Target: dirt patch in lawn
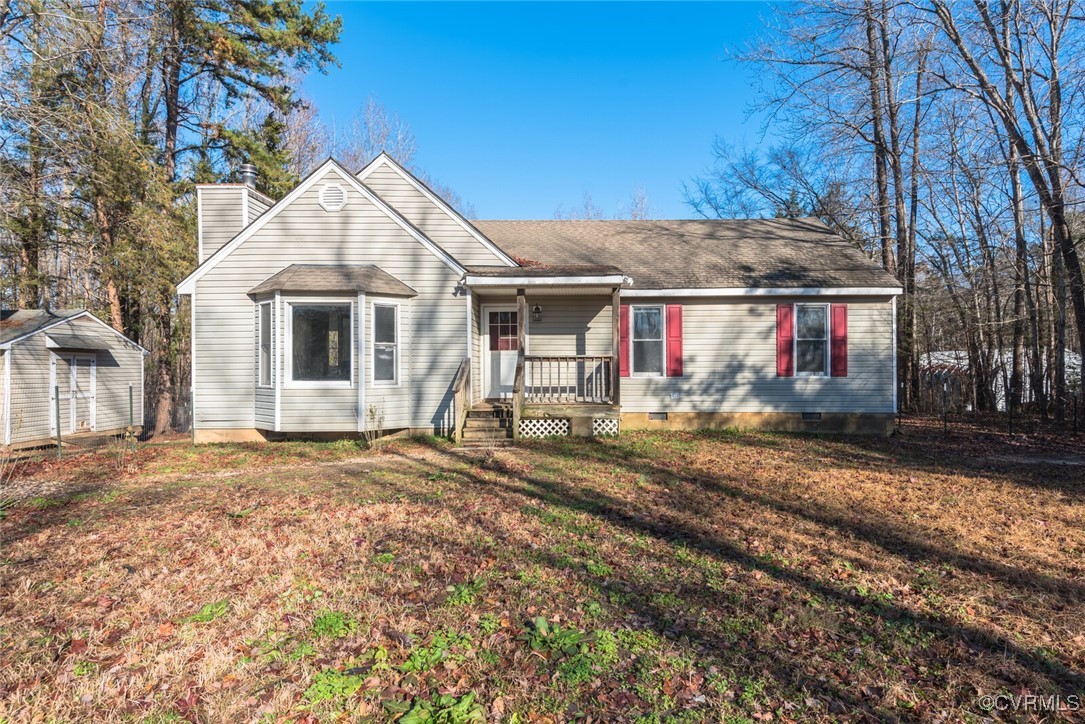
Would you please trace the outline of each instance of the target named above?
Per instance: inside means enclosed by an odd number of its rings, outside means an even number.
[[[397,441],[378,454],[343,445],[175,446],[138,454],[124,469],[107,476],[108,459],[27,470],[29,479],[64,483],[50,494],[24,496],[4,513],[1,622],[0,716],[72,719],[347,719],[468,721],[671,720],[963,719],[988,716],[982,696],[1001,692],[1070,695],[1085,692],[1085,493],[1080,468],[1045,461],[1040,449],[1020,450],[1031,464],[999,460],[995,446],[953,447],[925,431],[886,440],[724,433],[629,434],[610,441],[547,441],[493,454],[463,455],[436,441]]]

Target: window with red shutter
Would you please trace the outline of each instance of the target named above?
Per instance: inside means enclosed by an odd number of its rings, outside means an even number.
[[[666,373],[668,377],[681,377],[683,373],[683,340],[682,305],[672,304],[666,306],[667,358]]]
[[[846,377],[848,373],[847,323],[848,313],[846,304],[832,304],[831,309],[831,335],[830,364],[832,377]]]
[[[630,377],[630,366],[629,362],[630,346],[629,340],[630,322],[629,305],[621,303],[619,311],[619,369],[620,377]]]
[[[777,353],[777,376],[784,377],[791,377],[794,373],[793,357],[794,353],[794,333],[793,304],[779,304],[777,308],[777,327],[776,331]]]

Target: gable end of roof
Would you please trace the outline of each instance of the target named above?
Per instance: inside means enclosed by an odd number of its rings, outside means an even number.
[[[431,202],[443,211],[468,233],[510,267],[518,266],[517,261],[461,214],[450,204],[433,191],[425,182],[418,178],[400,164],[385,151],[383,151],[356,174],[358,179],[364,183],[365,179],[382,166],[387,166],[413,186]]]
[[[336,170],[343,178],[343,182],[349,185],[395,222],[451,269],[462,274],[465,268],[436,243],[386,202],[335,159],[330,157],[284,197],[210,256],[177,285],[177,294],[186,295],[194,294],[196,282],[248,239],[255,235],[317,182],[330,170]]]

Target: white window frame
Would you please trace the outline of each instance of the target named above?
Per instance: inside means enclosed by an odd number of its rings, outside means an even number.
[[[289,389],[349,389],[354,387],[357,366],[356,362],[357,346],[355,336],[355,297],[332,297],[292,298],[284,300],[285,336],[284,352],[285,362],[284,382],[283,387]],[[349,306],[351,315],[350,324],[351,335],[350,348],[352,357],[350,380],[293,380],[293,309],[294,305],[301,306]]]
[[[814,378],[830,376],[831,348],[831,330],[830,305],[822,303],[795,303],[794,308],[794,315],[793,324],[794,328],[792,357],[794,368],[794,376],[799,377],[810,377]],[[820,307],[824,309],[824,333],[825,351],[823,368],[822,372],[800,371],[799,366],[798,344],[800,340],[799,333],[799,307]],[[816,338],[803,338],[803,341],[815,341]]]
[[[372,300],[369,309],[370,321],[370,340],[369,349],[370,359],[369,370],[370,382],[373,387],[394,388],[400,386],[401,374],[401,356],[402,334],[400,302],[386,300]],[[379,306],[395,308],[395,328],[396,334],[394,372],[394,381],[380,380],[375,379],[376,317],[375,309]]]
[[[629,364],[630,376],[636,378],[662,378],[667,376],[667,335],[666,304],[639,304],[630,306],[629,325]],[[661,351],[660,356],[661,372],[635,372],[636,367],[634,355],[635,345],[635,315],[637,309],[659,309],[661,319]],[[640,340],[644,341],[656,341],[654,340]]]
[[[275,326],[274,321],[274,311],[271,300],[257,303],[257,387],[261,389],[274,389]],[[268,309],[269,344],[268,349],[268,383],[263,382],[262,354],[263,314],[264,306]]]

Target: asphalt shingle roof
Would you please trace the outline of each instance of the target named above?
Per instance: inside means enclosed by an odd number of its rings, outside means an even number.
[[[899,287],[897,280],[853,246],[816,219],[751,219],[747,220],[571,221],[473,221],[474,225],[503,250],[517,259],[551,265],[614,265],[633,279],[633,289],[873,287]]]
[[[353,292],[362,291],[370,293],[412,297],[417,296],[417,292],[393,276],[373,265],[304,265],[295,264],[287,267],[269,278],[248,292],[252,296],[276,291],[301,292]]]
[[[26,310],[6,310],[0,311],[0,344],[32,333],[52,323],[73,317],[83,313],[84,309],[57,309],[53,310],[33,309]]]

